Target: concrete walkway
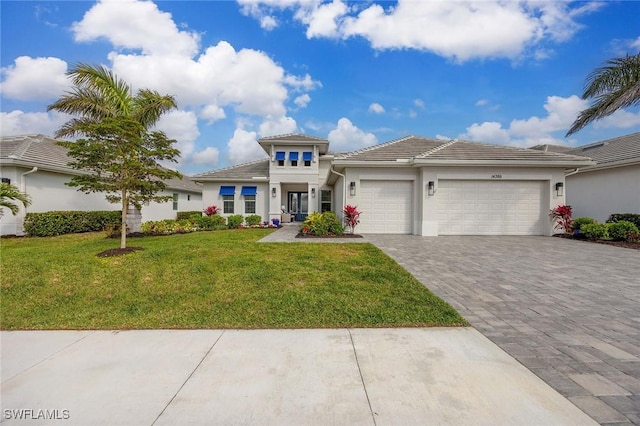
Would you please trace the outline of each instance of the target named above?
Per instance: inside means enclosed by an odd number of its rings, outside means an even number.
[[[586,242],[547,237],[426,237],[391,235],[369,235],[366,239],[379,247],[403,266],[427,287],[454,306],[473,326],[601,424],[640,424],[640,251]]]
[[[589,417],[473,328],[410,329],[240,330],[194,330],[2,332],[2,423],[10,425],[50,424],[79,425],[435,425],[584,425],[595,424]]]

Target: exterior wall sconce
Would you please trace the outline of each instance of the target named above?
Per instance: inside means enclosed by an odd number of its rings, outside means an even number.
[[[272,188],[271,193],[271,195],[274,199],[276,196],[276,188],[274,188],[276,187]]]
[[[355,196],[356,194],[356,183],[354,182],[350,182],[350,196]]]
[[[564,183],[560,182],[557,182],[555,185],[555,189],[557,197],[561,197],[564,195],[563,186],[564,188]]]
[[[316,189],[314,188],[311,189],[311,194],[312,198],[315,198],[316,194]]]
[[[429,181],[427,187],[428,194],[429,196],[433,196],[435,193],[435,182],[433,181]]]

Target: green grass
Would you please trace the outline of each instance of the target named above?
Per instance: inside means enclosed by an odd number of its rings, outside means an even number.
[[[467,324],[455,310],[434,295],[402,268],[373,245],[355,244],[255,243],[272,230],[257,229],[208,232],[158,237],[130,238],[127,245],[144,247],[144,250],[118,257],[100,258],[95,254],[118,246],[118,242],[98,233],[42,238],[1,239],[1,271],[0,328],[5,330],[32,329],[271,328],[380,327],[421,326],[454,326]]]

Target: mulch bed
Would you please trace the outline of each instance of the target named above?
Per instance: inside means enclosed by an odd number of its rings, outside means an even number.
[[[349,234],[335,235],[317,236],[319,235],[305,234],[299,233],[294,237],[296,238],[315,239],[336,239],[363,238],[362,235],[356,234]]]
[[[582,238],[576,238],[570,234],[555,234],[554,236],[556,237],[575,240],[579,241],[609,245],[619,247],[631,249],[640,250],[640,242],[615,241],[609,240],[594,240]]]
[[[136,251],[141,251],[145,249],[142,247],[127,247],[125,248],[118,248],[106,250],[97,254],[96,256],[99,257],[112,257],[121,256],[127,254],[132,253]]]

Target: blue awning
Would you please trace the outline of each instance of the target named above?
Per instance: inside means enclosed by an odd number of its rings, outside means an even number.
[[[311,152],[303,152],[303,161],[312,161],[313,155],[313,153]]]
[[[285,159],[285,152],[279,151],[280,152],[276,152],[275,159],[277,161],[284,161]]]
[[[221,186],[220,189],[219,195],[223,196],[234,195],[235,193],[235,186]]]
[[[298,161],[298,152],[290,152],[289,155],[289,159],[292,161]]]
[[[257,193],[257,187],[255,186],[243,186],[241,192],[241,196],[255,196]]]

